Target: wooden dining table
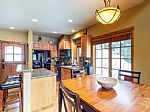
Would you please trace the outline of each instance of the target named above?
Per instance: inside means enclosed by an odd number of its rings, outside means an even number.
[[[62,81],[63,85],[71,91],[78,94],[80,98],[81,102],[81,104],[86,112],[150,112],[150,85],[141,84],[131,83],[133,82],[119,80],[117,83],[117,85],[112,88],[114,89],[110,89],[108,90],[104,89],[99,85],[97,81],[99,77],[100,76],[94,75],[88,75],[90,76],[85,76],[77,78],[75,78],[64,80]]]

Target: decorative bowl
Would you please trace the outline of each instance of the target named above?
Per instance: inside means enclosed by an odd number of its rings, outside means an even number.
[[[117,80],[111,77],[99,77],[97,81],[102,87],[106,89],[110,89],[114,87],[117,83]]]

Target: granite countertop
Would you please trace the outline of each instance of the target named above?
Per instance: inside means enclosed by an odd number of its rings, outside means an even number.
[[[32,69],[28,69],[27,65],[22,64],[18,64],[16,70],[17,73],[22,72],[32,72]]]
[[[40,78],[49,77],[56,76],[57,74],[53,72],[51,72],[51,71],[44,68],[39,68],[41,69],[33,69],[32,73],[31,76],[32,74],[32,79],[36,78]]]

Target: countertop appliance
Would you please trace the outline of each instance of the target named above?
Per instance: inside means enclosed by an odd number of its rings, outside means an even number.
[[[51,61],[50,56],[50,51],[46,50],[33,50],[33,59],[32,57],[33,61],[33,69],[38,68],[45,68],[49,70],[50,70]]]
[[[80,66],[84,68],[85,70],[85,74],[87,75],[94,74],[94,70],[93,63],[91,62],[93,62],[91,58],[87,57],[80,57]]]

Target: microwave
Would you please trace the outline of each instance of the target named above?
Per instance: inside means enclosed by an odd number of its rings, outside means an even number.
[[[60,57],[71,57],[71,50],[69,49],[62,49],[64,50],[60,50]]]

